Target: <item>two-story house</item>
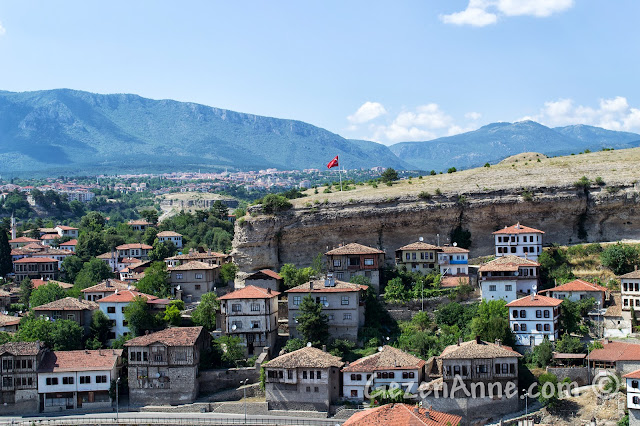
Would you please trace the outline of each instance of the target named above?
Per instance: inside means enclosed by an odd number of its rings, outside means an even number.
[[[585,281],[580,279],[576,279],[568,283],[545,290],[540,291],[539,293],[551,297],[559,299],[567,299],[573,301],[578,301],[584,299],[593,298],[600,307],[604,309],[604,304],[606,299],[606,295],[609,291],[608,289],[602,286]]]
[[[9,240],[9,242],[11,249],[14,249],[19,248],[31,243],[40,243],[40,240],[24,236],[15,238]]]
[[[540,265],[535,261],[511,255],[506,255],[484,264],[479,268],[481,295],[483,300],[497,300],[501,299],[510,302],[515,300],[522,295],[527,295],[535,292],[538,287],[539,281],[539,269]]]
[[[422,384],[418,389],[427,393],[422,399],[422,406],[431,406],[435,409],[462,416],[469,420],[491,413],[494,417],[519,411],[518,384],[518,359],[523,356],[511,348],[503,345],[498,339],[494,344],[477,339],[465,342],[461,341],[444,349],[440,356],[431,358],[427,363],[427,372],[434,380]],[[442,397],[446,393],[449,397]]]
[[[438,253],[440,252],[440,248],[434,245],[426,243],[422,241],[418,241],[404,246],[396,250],[396,264],[399,268],[404,267],[407,271],[418,272],[425,274],[435,271],[438,265]]]
[[[108,296],[113,295],[116,291],[131,290],[137,290],[134,286],[127,282],[110,278],[109,278],[93,286],[86,288],[81,291],[85,300],[96,301]]]
[[[76,252],[77,240],[78,239],[73,239],[59,244],[59,248],[61,249],[70,251],[74,253]]]
[[[98,305],[94,302],[86,300],[81,300],[71,297],[67,297],[49,303],[32,308],[36,316],[42,317],[46,317],[52,320],[70,320],[74,321],[84,328],[85,335],[89,334],[92,315],[94,310],[98,309]]]
[[[216,265],[220,266],[231,261],[231,256],[227,254],[216,252],[209,250],[201,252],[190,249],[188,253],[181,254],[164,259],[168,267],[172,267],[192,261],[200,261],[212,265]]]
[[[210,335],[201,327],[177,327],[163,330],[134,338],[124,343],[128,350],[128,363],[129,397],[132,404],[140,405],[155,404],[183,404],[192,402],[197,398],[199,391],[199,365],[202,354],[210,345]]]
[[[37,370],[47,349],[41,341],[34,342],[9,342],[0,346],[0,360],[1,364],[0,375],[1,390],[0,397],[0,413],[17,412],[34,413],[38,411]]]
[[[278,292],[254,286],[248,286],[219,297],[221,312],[224,316],[224,332],[229,335],[241,337],[248,357],[257,352],[262,352],[264,347],[274,349],[278,334]]]
[[[509,310],[509,319],[510,327],[516,337],[516,345],[521,346],[527,346],[531,349],[544,341],[544,338],[548,338],[549,342],[558,340],[560,308],[559,307],[564,300],[537,294],[532,294],[511,302],[506,305]]]
[[[250,274],[245,277],[244,282],[245,286],[253,286],[262,288],[266,289],[270,289],[273,291],[277,291],[282,288],[283,284],[283,278],[279,274],[274,271],[267,269],[263,269],[261,270]]]
[[[542,253],[543,239],[544,232],[539,230],[522,225],[518,222],[517,224],[504,228],[493,233],[495,242],[495,256],[500,257],[510,255],[529,258],[527,259],[537,260],[538,256]]]
[[[123,349],[101,349],[96,350],[52,351],[46,353],[38,369],[38,391],[40,402],[40,406],[44,412],[56,412],[68,409],[111,409],[112,401],[109,392],[112,380],[118,379]]]
[[[116,291],[112,294],[96,300],[99,308],[109,319],[111,323],[111,330],[109,333],[109,340],[115,339],[123,335],[128,335],[130,331],[127,320],[125,318],[125,310],[133,300],[134,298],[139,297],[146,299],[147,303],[159,309],[170,304],[169,300],[163,299],[133,290],[128,289],[126,290]]]
[[[64,238],[68,238],[77,239],[79,235],[79,230],[78,228],[62,225],[57,225],[54,229],[59,236],[59,237]]]
[[[636,267],[632,272],[619,276],[621,289],[622,309],[624,313],[629,313],[632,307],[640,314],[640,272]]]
[[[349,282],[353,276],[364,276],[369,278],[372,287],[379,293],[381,269],[384,267],[385,252],[381,250],[356,243],[350,243],[331,250],[325,253],[327,260],[327,271],[333,274],[333,277],[338,280]]]
[[[52,234],[45,234],[40,237],[40,240],[41,244],[48,246],[52,246],[56,240],[57,240],[61,237],[56,233]]]
[[[266,377],[265,384],[266,401],[269,409],[321,411],[328,412],[331,405],[338,400],[340,393],[340,369],[344,364],[340,357],[334,356],[326,352],[326,347],[322,350],[308,346],[303,348],[277,357],[263,365]]]
[[[173,243],[176,248],[182,248],[183,244],[183,235],[173,231],[160,231],[156,236],[161,244],[165,242],[165,241],[169,241]]]
[[[155,225],[143,219],[139,219],[137,220],[130,220],[126,223],[133,229],[131,230],[145,232],[148,227],[154,226]]]
[[[322,311],[328,316],[329,332],[330,337],[336,339],[346,339],[357,342],[358,328],[364,325],[365,315],[365,306],[364,297],[368,286],[355,284],[333,279],[329,276],[324,280],[314,280],[285,291],[288,295],[288,319],[289,331],[291,338],[300,338],[304,337],[297,331],[297,317],[303,298],[309,294],[313,297],[315,301],[323,306]]]
[[[28,277],[31,279],[35,278],[52,279],[57,279],[59,274],[58,260],[47,257],[24,257],[13,262],[15,276],[15,280],[19,282]]]
[[[176,297],[189,303],[199,301],[202,296],[207,293],[213,291],[215,285],[219,280],[219,266],[197,261],[190,261],[168,269],[170,276],[170,281],[173,293]]]
[[[149,245],[141,243],[132,243],[120,245],[116,247],[117,252],[117,256],[119,259],[128,258],[134,258],[142,260],[147,260],[149,251],[153,249],[153,247]]]
[[[419,385],[424,379],[424,371],[425,361],[391,346],[385,345],[375,354],[361,358],[347,365],[342,370],[343,398],[353,401],[363,401],[375,390],[381,388],[389,388],[393,382],[400,385],[406,393],[417,394]]]
[[[73,284],[63,282],[58,280],[37,279],[33,279],[31,280],[32,284],[34,290],[44,285],[50,284],[54,284],[58,286],[63,289],[67,290],[73,288]]]
[[[445,246],[439,247],[440,250],[437,255],[438,257],[438,265],[443,276],[468,276],[468,260],[469,250],[459,247],[455,246]]]
[[[623,376],[626,382],[627,407],[629,418],[629,425],[640,425],[640,370],[636,370]]]

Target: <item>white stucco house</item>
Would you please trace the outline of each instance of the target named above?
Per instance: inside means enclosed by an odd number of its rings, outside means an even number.
[[[507,255],[486,263],[479,268],[480,275],[479,282],[481,290],[481,295],[483,300],[504,300],[508,303],[513,301],[520,297],[534,293],[538,287],[539,283],[539,263],[531,260],[512,255]]]
[[[537,294],[532,294],[511,302],[506,305],[509,310],[509,319],[510,327],[516,337],[516,346],[527,346],[532,348],[543,342],[545,336],[550,341],[556,341],[558,338],[559,324],[559,306],[562,304],[563,300]]]
[[[493,233],[495,245],[495,256],[500,257],[510,255],[529,258],[527,259],[537,260],[538,256],[542,253],[543,239],[544,232],[540,230],[521,225],[519,222],[514,225],[504,228]]]

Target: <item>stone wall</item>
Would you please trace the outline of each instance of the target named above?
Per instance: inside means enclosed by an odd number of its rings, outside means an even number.
[[[240,383],[248,379],[248,383],[259,383],[260,368],[250,367],[243,368],[220,369],[212,370],[205,370],[200,372],[199,383],[200,381],[200,393],[214,393],[231,388],[235,389],[240,386]]]
[[[21,414],[34,414],[39,412],[39,406],[38,399],[28,399],[30,400],[25,400],[11,404],[5,404],[7,405],[0,404],[0,415]]]
[[[458,415],[463,417],[463,424],[471,424],[471,420],[499,420],[502,416],[516,412],[519,410],[520,399],[516,396],[512,398],[493,399],[488,397],[480,398],[454,398],[434,397],[433,395],[422,398],[422,407],[430,407],[437,411],[441,411],[451,414]]]
[[[547,367],[546,370],[547,373],[551,373],[557,376],[559,383],[566,378],[569,378],[572,382],[576,382],[580,386],[584,386],[589,384],[588,379],[588,367]]]

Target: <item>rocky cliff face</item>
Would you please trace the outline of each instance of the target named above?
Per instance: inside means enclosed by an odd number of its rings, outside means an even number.
[[[415,196],[389,197],[384,199],[315,204],[311,207],[299,207],[275,216],[256,214],[236,223],[233,256],[241,271],[249,272],[265,268],[278,269],[285,263],[293,263],[299,266],[309,266],[314,257],[341,243],[356,242],[386,250],[388,263],[393,263],[396,249],[421,237],[427,242],[435,244],[438,233],[441,244],[448,243],[451,231],[460,225],[472,233],[471,257],[493,254],[493,231],[518,222],[546,231],[544,244],[556,243],[560,244],[640,238],[639,186],[623,184],[618,191],[606,191],[599,187],[586,191],[570,186],[533,189],[533,200],[527,202],[518,190],[468,192],[464,197],[434,196],[428,200],[422,200]]]

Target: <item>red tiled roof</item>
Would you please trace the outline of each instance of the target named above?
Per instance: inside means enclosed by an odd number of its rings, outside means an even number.
[[[117,250],[136,249],[146,249],[150,250],[154,248],[153,247],[146,244],[138,243],[131,243],[129,244],[124,244],[116,247]]]
[[[224,295],[219,298],[219,300],[242,299],[269,299],[275,297],[277,297],[280,293],[276,291],[271,291],[268,289],[266,289],[250,285],[243,288]]]
[[[131,289],[135,290],[135,288],[128,283],[124,281],[113,279],[107,279],[93,286],[80,290],[84,293],[97,292],[114,292],[117,290],[124,290]]]
[[[602,286],[585,281],[580,279],[575,280],[570,282],[553,288],[541,291],[540,293],[545,292],[585,292],[605,292],[609,290]]]
[[[623,378],[634,379],[640,379],[640,370],[636,370],[625,375],[623,375]]]
[[[145,220],[139,219],[141,220],[130,220],[128,221],[128,225],[145,225],[147,226],[152,225],[151,223]]]
[[[18,325],[21,319],[20,317],[2,314],[0,312],[0,326],[5,327],[7,326]]]
[[[18,237],[9,241],[9,243],[20,243],[25,242],[23,243],[32,242],[40,242],[38,241],[40,240],[23,236],[22,237]]]
[[[611,342],[607,343],[604,343],[602,349],[595,349],[589,354],[588,359],[594,361],[614,362],[621,361],[640,361],[640,344],[619,342]]]
[[[466,275],[459,275],[457,276],[446,276],[441,279],[440,283],[440,287],[445,288],[450,288],[457,287],[460,285],[465,285],[469,284],[469,277]]]
[[[441,250],[445,253],[451,254],[458,253],[469,253],[469,251],[470,250],[455,246],[443,246],[438,248]]]
[[[626,274],[624,274],[618,277],[618,278],[623,279],[636,279],[640,278],[640,270],[636,269],[635,270]]]
[[[60,287],[64,289],[66,289],[73,288],[73,284],[63,282],[55,280],[54,280],[53,280],[31,279],[32,284],[34,289],[35,289],[43,285],[50,283],[54,283]]]
[[[267,269],[262,269],[261,271],[255,272],[246,277],[245,280],[250,280],[255,275],[261,273],[277,280],[281,280],[282,278],[279,274],[274,271]]]
[[[533,296],[533,297],[529,295],[513,301],[505,305],[508,307],[555,307],[560,305],[563,301],[562,299],[558,299],[538,294]]]
[[[439,250],[439,247],[438,247],[434,245],[422,242],[415,242],[404,246],[397,249],[397,251],[408,250]]]
[[[533,233],[539,233],[544,234],[544,231],[522,225],[518,222],[517,224],[504,228],[493,233],[493,235],[500,234],[512,234]]]
[[[211,265],[207,263],[199,261],[190,261],[168,269],[171,271],[180,271],[203,270],[214,270],[220,267],[217,265]]]
[[[126,263],[130,264],[141,263],[142,261],[141,259],[135,258],[122,258],[119,263],[128,264]]]
[[[38,306],[33,308],[33,310],[40,311],[63,311],[94,310],[98,308],[98,306],[95,302],[91,301],[81,300],[71,297],[65,297],[65,298],[50,302],[46,304]]]
[[[169,328],[156,332],[134,338],[126,342],[125,346],[129,347],[134,346],[147,346],[153,343],[159,342],[169,346],[193,346],[203,332],[203,327],[199,326],[195,327],[175,327]]]
[[[30,257],[26,258],[22,258],[12,262],[15,263],[47,263],[58,262],[58,260],[46,257]]]
[[[123,349],[102,349],[100,350],[84,350],[62,351],[52,351],[46,353],[38,369],[38,373],[57,372],[88,371],[96,371],[112,370],[116,365],[118,358],[122,356]]]
[[[462,417],[446,413],[401,403],[385,405],[371,409],[366,409],[356,413],[349,418],[343,425],[346,426],[376,426],[380,425],[393,426],[456,426],[460,424]]]
[[[335,292],[355,292],[369,289],[366,285],[355,284],[337,280],[335,280],[335,286],[325,286],[324,280],[314,280],[287,290],[286,293],[312,293]],[[313,284],[313,289],[311,288],[311,284]]]
[[[532,260],[527,259],[512,255],[506,255],[508,256],[499,257],[481,266],[479,269],[480,272],[497,271],[511,271],[513,272],[518,271],[519,267],[535,267],[540,266],[540,264]]]
[[[350,243],[345,245],[331,250],[324,254],[328,256],[333,255],[347,255],[351,254],[355,255],[364,254],[384,254],[384,251],[357,243]]]
[[[65,230],[78,230],[78,228],[63,225],[59,225],[55,227],[58,228],[64,231]]]
[[[39,341],[33,342],[9,342],[4,344],[0,346],[0,354],[9,353],[15,356],[24,356],[37,355],[44,346],[43,342]]]
[[[73,239],[63,243],[58,244],[61,246],[76,246],[77,244],[77,239]]]
[[[183,235],[173,231],[163,231],[156,234],[157,237],[183,237],[181,236]]]
[[[134,298],[139,296],[147,299],[148,302],[159,298],[155,296],[143,293],[133,290],[122,290],[110,295],[96,301],[99,303],[126,303],[131,302]]]
[[[454,359],[472,359],[481,358],[485,359],[492,358],[497,358],[522,357],[522,355],[512,349],[511,347],[483,341],[472,340],[452,345],[446,347],[441,354],[439,358]]]
[[[425,361],[391,346],[385,345],[380,352],[359,359],[353,362],[342,369],[343,372],[371,372],[381,370],[408,370],[419,369],[424,366]]]
[[[55,239],[60,238],[59,234],[55,233],[57,234],[45,234],[40,237],[41,240]]]

